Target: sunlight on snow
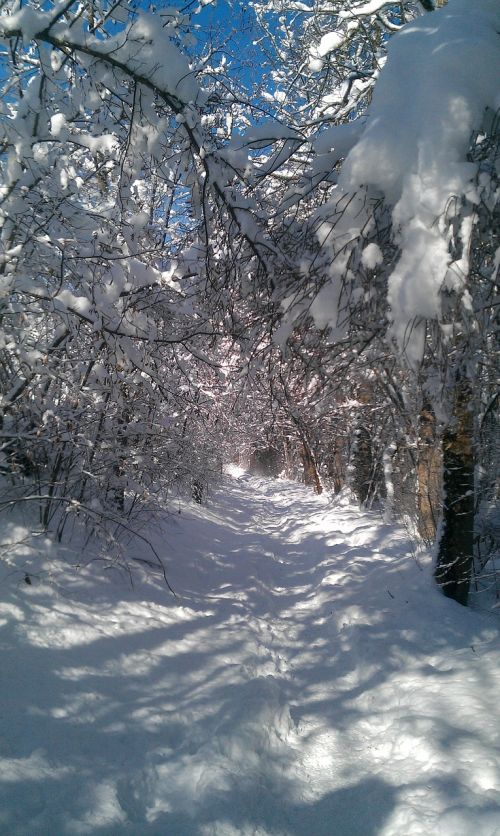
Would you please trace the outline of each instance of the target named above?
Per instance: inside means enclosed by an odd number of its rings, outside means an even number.
[[[104,585],[95,563],[79,570],[78,576],[53,553],[50,558],[51,573],[60,565],[59,583],[5,586],[0,612],[6,637],[0,695],[13,720],[0,739],[1,828],[10,833],[54,831],[61,834],[124,833],[229,836],[233,834],[348,836],[441,833],[445,836],[469,836],[472,819],[478,834],[488,834],[500,790],[499,633],[496,620],[460,608],[437,593],[404,531],[341,501],[332,504],[297,485],[242,475],[230,478],[209,509],[185,502],[182,514],[169,522],[169,577],[179,597],[176,601],[157,579],[136,568],[133,579],[116,574]],[[17,830],[13,826],[26,781],[37,788],[19,821],[37,823]],[[164,524],[152,533],[156,548],[165,549]]]

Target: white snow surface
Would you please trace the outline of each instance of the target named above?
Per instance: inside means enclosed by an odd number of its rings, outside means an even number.
[[[34,555],[29,540],[12,554],[0,577],[2,672],[0,683],[0,832],[10,836],[76,834],[186,836],[394,836],[438,833],[442,836],[492,836],[500,833],[500,631],[497,617],[458,606],[434,589],[428,558],[416,555],[403,529],[383,523],[375,512],[361,512],[343,499],[332,501],[295,484],[240,475],[232,477],[207,508],[185,503],[181,515],[166,515],[147,532],[165,558],[176,600],[158,578],[130,562],[131,575],[93,560],[88,547],[80,554],[38,538]],[[1,543],[23,537],[22,525],[3,520]],[[143,543],[134,556],[148,559]]]

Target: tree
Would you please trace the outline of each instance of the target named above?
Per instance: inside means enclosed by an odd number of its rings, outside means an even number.
[[[204,70],[189,63],[189,18],[170,9],[159,20],[119,4],[95,3],[90,7],[67,2],[24,6],[4,2],[0,24],[3,34],[5,71],[1,127],[3,288],[2,337],[3,443],[4,468],[16,483],[4,501],[35,500],[41,504],[41,521],[45,527],[57,518],[60,535],[69,517],[59,511],[65,507],[93,519],[120,516],[177,482],[188,482],[218,468],[216,451],[220,446],[213,400],[220,360],[215,349],[225,329],[217,299],[225,269],[217,246],[237,230],[240,242],[234,245],[242,259],[265,263],[251,235],[241,231],[248,215],[228,186],[239,176],[236,166],[217,156],[213,138],[217,136],[216,96],[198,86]],[[223,216],[229,232],[211,235],[218,216]],[[159,69],[168,55],[170,69]]]
[[[494,259],[482,257],[482,276],[472,268],[471,252],[491,247],[492,178],[494,158],[490,156],[487,176],[469,155],[471,134],[481,126],[485,110],[494,108],[496,93],[492,79],[498,75],[500,55],[497,33],[499,22],[497,5],[486,1],[470,9],[458,1],[433,14],[432,30],[418,20],[406,26],[404,38],[396,36],[390,41],[388,62],[381,73],[361,135],[342,165],[338,186],[332,187],[330,203],[316,211],[317,229],[324,250],[330,252],[329,279],[320,289],[311,308],[319,326],[352,327],[352,310],[346,321],[344,313],[355,293],[361,293],[359,260],[378,269],[379,281],[378,299],[385,284],[387,325],[380,334],[414,376],[423,374],[422,389],[442,418],[444,447],[445,481],[452,499],[445,504],[445,526],[441,543],[437,578],[447,584],[442,568],[457,564],[462,581],[447,590],[464,604],[472,567],[472,426],[469,411],[478,399],[472,376],[477,340],[473,339],[483,284],[494,281]],[[485,212],[487,242],[480,242],[476,234]],[[490,150],[499,148],[489,129],[486,144]],[[458,539],[464,544],[457,553]],[[485,333],[492,334],[490,323]]]
[[[104,509],[115,519],[148,502],[155,493],[187,488],[203,495],[207,474],[219,471],[221,458],[242,444],[250,456],[260,450],[319,490],[348,485],[362,503],[384,503],[386,516],[398,511],[420,515],[420,531],[430,540],[442,505],[444,510],[438,577],[463,603],[472,569],[472,546],[492,537],[490,506],[498,488],[480,469],[471,501],[471,468],[494,454],[495,301],[498,123],[494,113],[498,64],[498,8],[492,0],[480,0],[472,10],[463,0],[452,0],[444,10],[422,2],[255,2],[244,18],[262,61],[253,87],[246,72],[229,72],[234,49],[201,27],[204,4],[180,10],[163,6],[154,14],[105,0],[84,5],[68,2],[1,6],[5,66],[1,120],[3,331],[0,377],[3,395],[3,468],[13,482],[8,502],[30,497],[40,502],[44,526],[58,519],[60,534],[66,524],[62,505],[92,516]],[[465,580],[447,585],[456,535],[467,521],[467,547],[457,563]],[[438,474],[442,457],[447,496],[442,497]],[[482,569],[490,552],[480,545]]]

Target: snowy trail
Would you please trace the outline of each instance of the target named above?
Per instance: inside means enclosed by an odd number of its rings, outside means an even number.
[[[433,587],[427,567],[418,564],[404,531],[348,505],[316,497],[299,485],[240,476],[207,508],[189,505],[154,532],[155,546],[169,556],[169,577],[180,597],[176,602],[155,579],[135,571],[133,588],[125,574],[91,563],[77,574],[64,568],[59,554],[18,555],[17,561],[35,574],[31,587],[4,576],[0,585],[0,612],[2,660],[0,735],[0,834],[154,834],[172,836],[395,836],[437,833],[458,836],[500,834],[500,641],[498,617],[467,611],[442,597]],[[39,572],[42,557],[49,573]]]

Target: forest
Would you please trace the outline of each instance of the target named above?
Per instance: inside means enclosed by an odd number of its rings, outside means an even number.
[[[500,0],[0,0],[0,836],[499,836],[500,813],[500,433],[498,428],[500,212]]]
[[[499,594],[498,288],[500,209],[500,8],[496,0],[306,0],[207,0],[151,4],[109,0],[0,2],[1,329],[0,333],[1,453],[1,513],[28,507],[55,542],[67,542],[82,525],[110,552],[133,532],[147,539],[139,520],[187,495],[204,504],[219,482],[224,465],[232,461],[267,476],[283,475],[332,496],[348,490],[363,509],[379,509],[386,521],[403,520],[436,555],[435,578],[445,595],[467,605],[471,592]]]

